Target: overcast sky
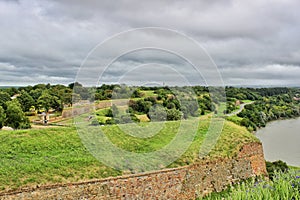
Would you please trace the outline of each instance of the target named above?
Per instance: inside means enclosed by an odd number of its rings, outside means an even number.
[[[197,0],[191,1],[147,1],[75,0],[71,1],[67,0],[18,0],[0,0],[0,85],[24,85],[40,83],[56,83],[67,84],[74,81],[81,65],[94,47],[115,34],[135,28],[150,27],[159,27],[175,30],[197,41],[211,57],[217,66],[226,85],[289,85],[300,86],[300,0],[275,0],[269,1],[263,0],[239,1],[223,0],[201,1]],[[165,70],[170,68],[175,69],[180,73],[188,70],[188,64],[177,58],[150,50],[123,56],[111,65],[110,69],[100,78],[100,82],[118,82],[120,78],[114,79],[129,66],[143,66],[132,72],[131,75],[139,78],[143,77],[149,81],[155,76],[165,74],[166,79],[178,80],[176,75],[172,76],[172,70]],[[139,38],[145,40],[151,37],[158,41],[163,40],[158,35],[150,34]],[[118,45],[107,47],[107,54],[112,54],[118,49]],[[95,66],[102,68],[101,64],[91,58]],[[124,77],[124,74],[120,77],[128,81],[131,76]],[[173,37],[174,44],[181,42]],[[125,42],[130,43],[135,41],[130,38]],[[137,71],[146,66],[145,70],[141,72]],[[151,67],[146,63],[156,63]],[[160,80],[152,80],[159,82],[163,80],[163,75]],[[94,55],[98,57],[106,55]],[[154,70],[150,73],[149,68]]]

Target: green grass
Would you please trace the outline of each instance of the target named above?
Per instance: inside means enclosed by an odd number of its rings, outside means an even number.
[[[234,123],[239,125],[243,119],[243,118],[236,116],[238,115],[234,115],[232,116],[226,117],[226,119],[232,122],[234,122]]]
[[[46,184],[64,182],[70,182],[121,175],[121,172],[106,166],[95,159],[87,150],[83,145],[77,133],[75,127],[60,127],[56,128],[51,128],[35,130],[0,131],[0,190],[14,189],[26,186],[34,186],[38,184]],[[172,122],[166,122],[163,128],[157,134],[152,137],[144,139],[130,136],[126,134],[116,125],[100,127],[111,141],[116,145],[128,151],[137,152],[149,152],[157,150],[163,147],[167,144],[174,138],[179,126],[179,122],[174,121]],[[244,128],[226,121],[222,134],[215,147],[210,153],[211,157],[218,156],[232,156],[236,154],[241,146],[246,142],[259,141]],[[177,160],[167,167],[175,167],[185,165],[197,161],[198,157],[199,149],[204,138],[209,125],[209,120],[203,118],[196,134],[193,142],[187,151]],[[148,123],[141,123],[140,126],[148,127]],[[188,125],[195,122],[186,120]],[[127,124],[121,126],[131,126]],[[186,128],[184,130],[188,131],[190,129]]]
[[[1,189],[12,189],[27,185],[31,185],[72,181],[84,180],[102,177],[112,176],[121,174],[120,172],[104,166],[100,163],[85,149],[77,135],[75,128],[52,128],[37,130],[8,131],[0,132],[1,143],[0,146],[0,183]]]
[[[244,103],[246,103],[255,102],[253,100],[240,100]]]
[[[264,180],[259,180],[251,179],[253,180],[243,182],[232,187],[222,192],[218,193],[213,193],[204,198],[199,198],[197,199],[214,200],[222,200],[226,199],[235,200],[249,199],[254,200],[259,200],[272,199],[279,200],[283,199],[290,200],[294,199],[295,200],[300,200],[300,171],[290,170],[285,173],[279,172],[281,173],[276,173],[276,177],[272,181]]]
[[[222,102],[218,105],[217,104],[217,109],[215,109],[219,112],[215,115],[219,117],[225,116],[224,115],[223,111],[226,110],[226,103]]]
[[[157,96],[157,94],[155,94],[153,90],[141,90],[141,92],[143,95],[143,97],[148,97]]]

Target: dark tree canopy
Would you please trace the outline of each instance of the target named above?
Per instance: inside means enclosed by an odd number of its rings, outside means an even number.
[[[0,130],[4,125],[6,117],[5,111],[1,105],[0,108]]]

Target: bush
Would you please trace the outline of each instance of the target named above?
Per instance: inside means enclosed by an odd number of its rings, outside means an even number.
[[[181,119],[182,115],[182,114],[179,110],[173,109],[168,109],[167,112],[167,120],[168,120],[172,121]]]
[[[272,162],[270,162],[266,161],[266,168],[269,175],[269,177],[272,181],[273,180],[275,172],[285,172],[289,170],[288,165],[284,162],[280,160]]]
[[[130,114],[131,120],[135,122],[140,122],[140,119],[135,116],[137,115],[133,114]]]
[[[167,119],[167,115],[166,110],[165,108],[159,105],[155,105],[155,106],[151,108],[147,115],[148,118],[152,121],[165,121]]]
[[[112,117],[111,119],[107,119],[105,123],[108,124],[113,125],[111,124],[116,124],[116,122]]]
[[[104,115],[107,117],[113,117],[113,113],[112,109],[108,109],[107,113]]]
[[[100,125],[98,120],[97,119],[93,119],[91,122],[92,127],[93,126],[97,126]]]

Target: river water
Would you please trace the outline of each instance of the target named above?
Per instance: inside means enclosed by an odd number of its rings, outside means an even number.
[[[267,161],[271,161],[280,160],[284,161],[288,164],[294,166],[300,166],[300,118],[295,118],[297,119],[281,120],[275,121],[267,124],[265,128],[260,129],[256,132],[256,136],[260,139],[263,145],[265,158]]]

